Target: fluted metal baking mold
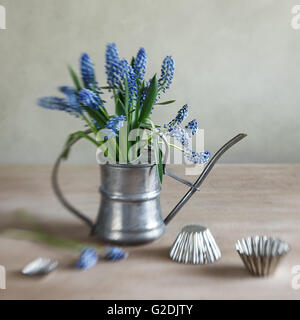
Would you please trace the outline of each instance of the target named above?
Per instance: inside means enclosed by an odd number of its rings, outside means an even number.
[[[221,258],[221,253],[219,248],[214,238],[208,228],[202,226],[196,225],[189,225],[184,227],[178,235],[171,248],[169,254],[170,258],[175,261],[182,263],[189,264],[207,264],[212,263],[216,261]]]
[[[236,249],[244,264],[247,269],[252,275],[261,277],[270,275],[274,273],[281,259],[289,252],[290,248],[289,244],[279,239],[274,237],[261,236],[257,236],[249,237],[241,239],[236,242]]]

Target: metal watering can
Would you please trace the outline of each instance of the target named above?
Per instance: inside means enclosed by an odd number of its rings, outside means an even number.
[[[217,161],[227,150],[246,136],[246,134],[238,134],[219,149],[207,164],[199,177],[193,184],[177,176],[165,168],[165,174],[189,186],[189,190],[164,220],[161,215],[160,200],[161,189],[155,164],[106,164],[100,165],[102,179],[102,184],[100,188],[102,199],[97,220],[95,224],[88,218],[70,204],[64,197],[58,184],[58,170],[66,150],[76,143],[81,137],[74,138],[65,148],[59,156],[54,166],[52,174],[52,185],[55,193],[59,200],[69,211],[82,220],[91,228],[91,235],[95,236],[102,241],[124,245],[136,245],[151,242],[161,237],[164,232],[167,225],[184,205],[199,188]],[[91,133],[88,129],[85,133]]]

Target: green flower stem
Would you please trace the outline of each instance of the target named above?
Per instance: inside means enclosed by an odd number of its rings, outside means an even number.
[[[92,247],[96,249],[100,254],[105,254],[105,246],[100,246],[85,242],[81,242],[69,239],[57,237],[51,235],[41,231],[31,231],[23,229],[7,229],[1,234],[8,237],[17,239],[34,241],[36,242],[40,242],[60,248],[72,250],[77,252],[81,250],[85,247]]]
[[[82,112],[82,116],[83,120],[85,120],[91,130],[92,130],[96,137],[97,133],[97,129],[96,131],[95,127],[83,113]]]
[[[103,114],[107,121],[108,119],[109,121],[110,117],[106,109],[104,108],[99,108],[99,111]]]

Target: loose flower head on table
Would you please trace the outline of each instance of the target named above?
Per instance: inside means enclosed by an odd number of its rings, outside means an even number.
[[[198,122],[193,120],[182,126],[183,121],[188,117],[188,105],[184,105],[178,112],[174,119],[168,123],[161,126],[153,124],[151,120],[151,114],[157,107],[175,102],[174,100],[159,103],[161,96],[171,85],[174,74],[174,59],[167,55],[163,61],[159,79],[155,74],[149,81],[145,80],[147,61],[147,56],[144,48],[140,48],[136,56],[132,58],[130,63],[125,59],[120,59],[115,43],[109,43],[106,48],[106,63],[105,67],[107,78],[107,86],[99,86],[95,76],[94,64],[89,56],[85,53],[81,55],[80,64],[81,81],[73,69],[69,67],[70,74],[75,86],[63,86],[58,89],[64,94],[64,98],[58,97],[48,97],[40,98],[38,104],[43,108],[65,111],[84,120],[95,137],[91,136],[84,131],[76,131],[69,136],[67,142],[78,136],[86,138],[97,146],[107,158],[121,163],[133,161],[130,151],[135,150],[138,157],[142,149],[150,145],[153,149],[159,177],[161,182],[163,174],[161,139],[162,135],[174,138],[178,145],[168,144],[182,151],[188,160],[195,164],[202,164],[208,161],[210,153],[193,151],[191,147],[191,137],[196,134],[198,127]],[[106,108],[107,102],[102,98],[104,89],[111,92],[115,108],[115,114],[109,114]],[[146,130],[148,134],[146,139],[142,139],[141,136],[129,137],[133,129]]]

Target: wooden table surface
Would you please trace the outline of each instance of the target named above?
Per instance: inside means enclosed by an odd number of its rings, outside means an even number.
[[[203,185],[201,193],[196,193],[190,201],[170,224],[162,238],[156,242],[148,245],[128,248],[129,258],[116,263],[102,261],[89,271],[78,271],[73,267],[78,255],[73,252],[26,240],[15,240],[0,234],[0,265],[5,266],[7,275],[6,290],[0,290],[0,299],[300,299],[300,291],[292,288],[292,267],[300,264],[300,164],[286,165],[217,165]],[[18,212],[24,210],[35,216],[40,225],[50,234],[79,240],[90,241],[87,227],[70,215],[55,198],[50,185],[51,166],[15,165],[1,165],[0,170],[0,233],[8,228],[26,227],[18,217]],[[256,234],[263,234],[280,237],[290,243],[292,250],[283,260],[274,276],[262,279],[253,277],[248,274],[235,250],[235,242],[242,237]],[[210,228],[222,252],[222,258],[215,264],[203,266],[185,265],[173,262],[168,257],[168,251],[172,243],[183,226],[192,223],[200,224]],[[99,203],[97,188],[100,179],[97,166],[63,165],[61,177],[61,181],[68,199],[89,216],[95,218]],[[39,256],[50,257],[59,260],[59,269],[44,277],[29,278],[20,274],[21,267]],[[167,177],[164,180],[161,204],[166,215],[186,191],[186,187]],[[182,167],[173,167],[173,171],[182,176],[184,172]],[[184,177],[193,181],[196,177]]]

